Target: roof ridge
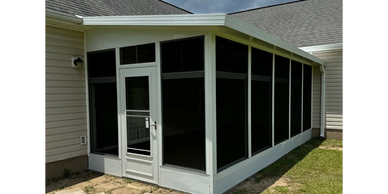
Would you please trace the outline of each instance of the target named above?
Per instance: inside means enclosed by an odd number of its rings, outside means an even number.
[[[189,14],[193,14],[193,12],[189,11],[174,5],[163,0],[159,0],[159,1],[169,5],[176,8],[181,10],[184,11],[188,12]]]
[[[289,4],[303,2],[308,0],[294,0],[296,1],[287,2],[278,4],[270,5],[262,7],[254,8],[240,11],[236,12],[228,13],[228,15],[230,15],[246,12],[262,9],[273,7],[285,5]]]

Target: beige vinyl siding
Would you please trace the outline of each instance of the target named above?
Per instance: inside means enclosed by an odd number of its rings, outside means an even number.
[[[342,77],[343,75],[342,66],[343,68],[342,62],[343,62],[342,58],[343,54],[342,55],[342,50],[333,51],[317,52],[313,54],[326,62],[325,70],[326,72],[325,92],[326,92],[325,98],[326,120],[326,129],[338,129],[343,130],[343,110],[342,106],[343,106],[342,102],[343,96],[343,81]]]
[[[80,136],[87,135],[86,102],[85,72],[85,68],[77,69],[71,68],[71,57],[79,56],[84,60],[84,33],[50,26],[46,26],[46,91],[46,163],[62,160],[87,154],[87,145],[80,145]]]
[[[321,103],[321,78],[320,67],[318,66],[313,66],[313,103],[312,120],[312,128],[319,128],[320,126],[320,121]]]

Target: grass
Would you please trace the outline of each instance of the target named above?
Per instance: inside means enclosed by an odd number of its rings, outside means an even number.
[[[241,189],[233,191],[233,194],[246,194],[247,192],[247,190],[245,189]]]
[[[89,185],[89,186],[84,187],[83,191],[87,194],[92,193],[90,192],[95,192],[95,189],[93,185]]]
[[[278,193],[289,193],[289,189],[285,186],[275,186],[274,189],[275,192]]]
[[[266,189],[263,193],[267,194],[274,193],[304,193],[315,194],[327,193],[334,194],[343,192],[342,186],[343,174],[342,170],[343,168],[342,164],[343,152],[339,150],[325,149],[323,148],[342,148],[342,141],[325,139],[327,140],[312,139],[304,144],[296,148],[269,166],[257,173],[254,178],[254,182],[259,182],[263,179],[277,177],[275,178],[286,177],[289,182],[290,187],[280,186],[276,186]]]
[[[342,148],[343,146],[343,141],[336,140],[330,139],[326,139],[326,140],[322,142],[321,146],[337,147]],[[318,141],[316,140],[312,139],[314,140],[312,141]]]
[[[63,178],[66,179],[70,178],[72,174],[71,173],[69,169],[64,169],[63,172]]]

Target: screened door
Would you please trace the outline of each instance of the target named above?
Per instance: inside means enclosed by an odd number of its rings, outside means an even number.
[[[145,68],[137,68],[120,70],[121,98],[121,110],[122,134],[123,168],[123,176],[153,183],[158,183],[157,155],[157,125],[156,78],[156,67],[147,67]]]

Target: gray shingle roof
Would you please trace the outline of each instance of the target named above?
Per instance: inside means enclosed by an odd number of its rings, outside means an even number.
[[[305,1],[301,1],[279,5],[255,9],[241,12],[231,13],[230,15],[241,21],[256,27],[289,43],[298,47],[319,45],[339,43],[343,43],[342,34],[343,29],[342,20],[342,0],[309,0]]]
[[[191,12],[182,9],[174,6],[165,2],[158,0],[46,0],[46,10],[58,12],[68,14],[75,14],[83,16],[110,16],[133,15],[158,15],[181,14],[190,14]]]

